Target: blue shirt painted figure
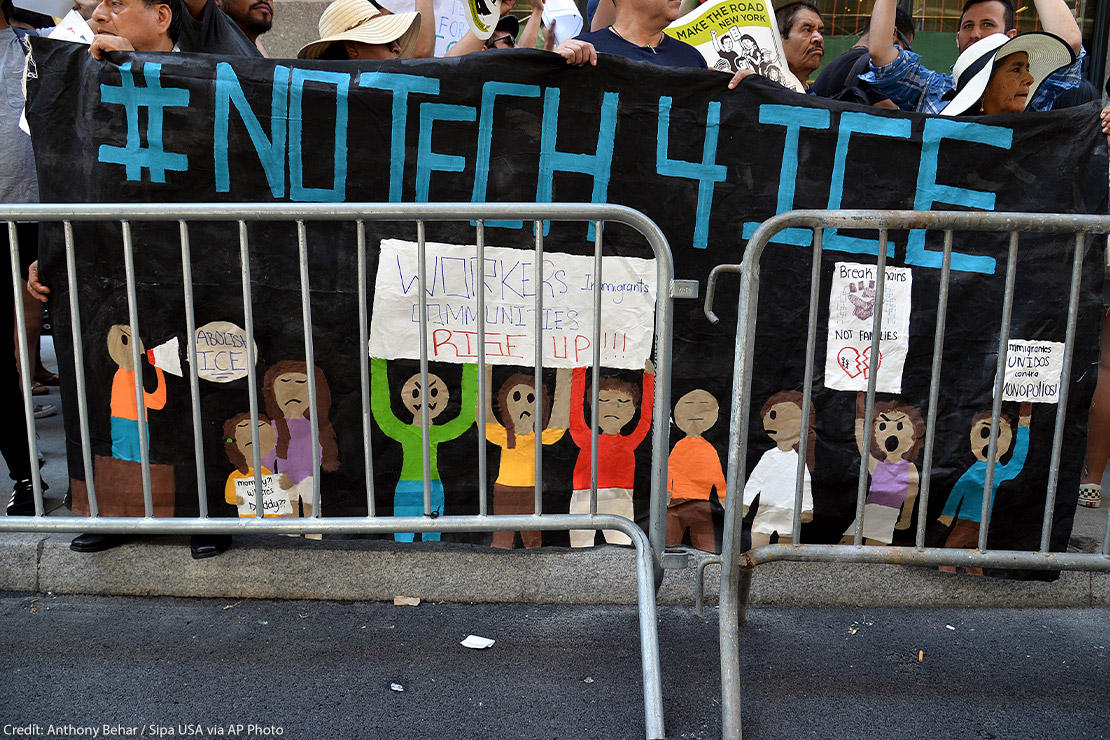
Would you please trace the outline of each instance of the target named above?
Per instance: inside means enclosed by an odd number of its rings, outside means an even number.
[[[981,519],[985,481],[988,462],[984,460],[976,460],[958,480],[951,491],[941,515],[979,523]],[[992,497],[990,508],[993,509],[993,498],[1001,484],[1016,477],[1024,467],[1029,445],[1029,426],[1018,426],[1013,445],[1013,453],[1009,462],[1005,464],[996,463],[992,485]]]

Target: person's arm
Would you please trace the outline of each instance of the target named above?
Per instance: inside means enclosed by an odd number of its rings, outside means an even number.
[[[633,447],[638,446],[647,435],[651,428],[653,413],[655,368],[653,363],[650,359],[645,362],[645,368],[642,380],[642,392],[639,410],[640,418],[637,427],[629,437],[629,441]]]
[[[472,31],[468,30],[461,39],[449,48],[444,56],[449,57],[453,57],[462,56],[473,52],[480,51],[484,48],[484,42],[475,35]]]
[[[28,268],[27,279],[27,285],[28,291],[33,298],[43,303],[48,302],[51,289],[45,285],[40,280],[38,266],[38,260],[34,260]]]
[[[553,18],[552,17],[551,24],[543,28],[544,45],[543,48],[546,51],[554,51],[557,45],[557,40],[555,31],[557,19]]]
[[[94,59],[103,60],[106,53],[119,50],[134,50],[133,46],[127,39],[120,36],[112,35],[98,34],[94,36],[89,48],[89,52]]]
[[[403,424],[395,415],[392,410],[388,382],[388,365],[386,360],[382,358],[370,358],[370,364],[371,408],[373,416],[379,427],[385,435],[396,440]]]
[[[590,31],[596,31],[605,28],[613,24],[616,18],[616,8],[613,0],[599,0],[591,22]]]
[[[571,402],[571,378],[572,370],[568,368],[558,368],[556,375],[556,381],[554,399],[549,417],[548,427],[554,429],[566,429],[569,425]]]
[[[1059,37],[1063,40],[1078,54],[1082,46],[1082,34],[1066,0],[1033,0],[1043,30]]]
[[[876,0],[872,12],[868,48],[872,64],[877,67],[887,65],[895,61],[899,55],[899,49],[894,45],[893,40],[895,28],[896,0]]]
[[[435,25],[434,0],[416,0],[415,9],[420,17],[420,24],[416,41],[407,58],[427,58],[434,57],[436,37],[435,32]]]
[[[912,523],[912,514],[919,490],[919,474],[915,465],[910,462],[908,473],[908,480],[907,485],[908,493],[903,503],[900,517],[896,523],[895,528],[899,530],[904,530],[909,528]]]
[[[591,43],[575,39],[568,39],[558,46],[555,52],[564,58],[568,64],[575,66],[583,66],[588,63],[592,66],[597,66],[597,51]]]
[[[544,0],[532,0],[531,13],[522,33],[517,41],[517,46],[521,48],[536,48],[542,24],[542,13],[544,9]]]

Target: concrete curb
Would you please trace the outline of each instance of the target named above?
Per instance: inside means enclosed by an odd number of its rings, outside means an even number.
[[[84,554],[69,551],[70,535],[0,534],[0,590],[107,595],[354,600],[389,600],[401,594],[431,601],[605,604],[633,604],[636,599],[633,551],[607,545],[588,550],[548,547],[532,550],[502,551],[476,545],[445,543],[402,544],[384,540],[344,540],[312,541],[274,536],[235,537],[235,547],[219,557],[196,561],[191,558],[185,537],[147,537],[102,553]],[[933,569],[894,565],[796,563],[778,562],[757,567],[752,584],[752,605],[801,606],[921,606],[1057,607],[1110,605],[1110,573],[1063,572],[1056,582],[1033,582],[945,575]],[[657,595],[658,603],[694,606],[695,570],[669,570]],[[705,595],[707,604],[716,604],[720,568],[706,569]]]

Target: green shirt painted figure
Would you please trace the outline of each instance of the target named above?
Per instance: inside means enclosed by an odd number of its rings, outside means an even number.
[[[444,492],[438,469],[438,444],[458,438],[474,424],[477,390],[477,366],[473,364],[464,365],[461,379],[462,395],[460,412],[456,418],[438,426],[433,422],[449,404],[450,393],[444,381],[437,375],[429,372],[427,389],[422,389],[420,373],[412,375],[401,388],[401,398],[407,410],[413,415],[411,423],[399,419],[392,411],[386,359],[371,358],[371,407],[375,420],[384,434],[402,445],[402,467],[394,498],[394,516],[421,516],[424,511],[423,465],[421,419],[421,403],[427,402],[430,423],[429,434],[431,507],[433,511],[442,513],[444,506]],[[414,533],[395,533],[395,540],[409,542],[414,540]],[[424,532],[422,541],[440,540],[440,533]]]

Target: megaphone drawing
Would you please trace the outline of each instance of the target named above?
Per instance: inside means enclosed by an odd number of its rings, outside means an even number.
[[[146,351],[146,358],[149,364],[175,376],[182,377],[183,373],[181,367],[179,341],[177,337],[173,337],[164,343]]]

